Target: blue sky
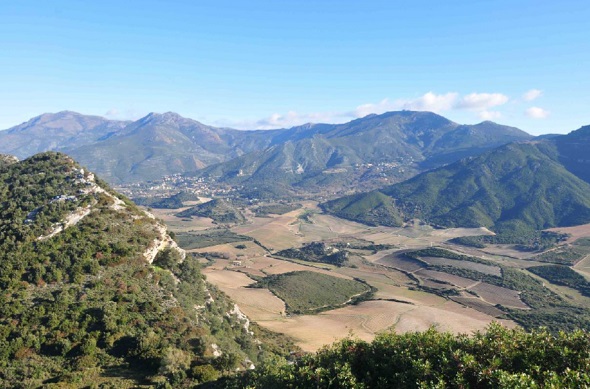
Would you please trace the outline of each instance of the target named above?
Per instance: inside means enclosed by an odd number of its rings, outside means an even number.
[[[0,1],[0,128],[9,128],[42,113],[69,110],[114,118],[135,119],[151,112],[174,111],[208,124],[250,129],[287,127],[306,122],[343,122],[366,114],[402,109],[431,110],[460,123],[476,123],[486,119],[518,127],[534,134],[554,132],[566,133],[590,122],[590,26],[590,2],[586,1],[288,1],[46,1]]]

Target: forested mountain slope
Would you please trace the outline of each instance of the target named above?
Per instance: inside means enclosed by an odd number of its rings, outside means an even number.
[[[269,147],[207,168],[197,173],[200,176],[213,178],[218,181],[243,184],[246,191],[263,185],[271,193],[311,191],[327,192],[349,190],[353,191],[359,186],[371,188],[406,179],[421,171],[452,162],[466,156],[476,155],[484,151],[513,141],[531,139],[530,135],[516,128],[485,122],[475,125],[459,125],[441,116],[428,112],[400,111],[364,117],[344,124],[311,126],[289,130],[290,137],[282,137],[283,142],[273,144]]]
[[[0,335],[0,387],[86,387],[103,384],[120,387],[167,382],[177,386],[210,380],[235,367],[248,368],[270,355],[286,352],[278,335],[271,343],[265,340],[266,335],[248,321],[236,305],[204,281],[200,273],[198,260],[184,254],[167,234],[165,226],[113,191],[66,155],[54,153],[43,153],[17,163],[0,166]]]
[[[571,169],[576,165],[564,166],[561,162],[565,156],[554,139],[536,142],[516,143],[507,145],[473,158],[468,158],[447,166],[421,174],[405,182],[387,187],[376,192],[337,199],[324,205],[325,210],[341,216],[373,224],[400,225],[400,220],[416,217],[433,224],[448,227],[489,227],[497,231],[504,229],[517,230],[521,228],[542,229],[558,226],[569,226],[590,222],[590,185],[575,173],[584,173],[585,169]],[[581,148],[590,151],[590,143],[585,143]],[[367,202],[368,198],[379,198],[377,202]]]

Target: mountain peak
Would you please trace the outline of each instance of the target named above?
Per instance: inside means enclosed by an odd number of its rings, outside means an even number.
[[[569,135],[578,136],[585,136],[590,135],[590,125],[585,125],[576,130],[571,132]]]
[[[152,112],[137,121],[143,124],[149,124],[147,123],[157,124],[180,125],[180,124],[187,123],[196,124],[202,124],[192,119],[186,118],[175,112],[167,111],[169,112],[161,113]]]

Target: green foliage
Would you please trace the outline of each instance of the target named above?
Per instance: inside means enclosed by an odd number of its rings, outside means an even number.
[[[396,206],[394,199],[378,191],[363,193],[330,201],[320,205],[325,212],[332,213],[343,218],[364,223],[370,225],[380,225],[397,227],[403,225],[403,215]]]
[[[275,254],[278,256],[302,260],[306,261],[332,264],[340,267],[344,265],[348,256],[348,252],[344,250],[340,250],[330,246],[328,246],[323,242],[311,242],[298,249],[291,248],[280,251]]]
[[[47,385],[81,387],[96,385],[129,387],[151,379],[177,387],[188,386],[196,381],[191,376],[191,366],[212,364],[210,345],[215,342],[224,353],[234,353],[241,362],[247,358],[257,362],[274,353],[286,355],[292,344],[281,338],[269,346],[264,342],[266,333],[256,331],[256,338],[244,328],[242,320],[230,313],[235,306],[215,288],[205,283],[198,261],[190,257],[183,260],[175,249],[165,249],[158,253],[152,266],[145,260],[144,254],[160,234],[161,226],[124,198],[125,206],[115,206],[112,197],[98,190],[88,193],[80,190],[88,187],[79,166],[68,157],[58,153],[45,153],[0,169],[0,263],[0,387],[39,387]],[[64,217],[80,207],[90,207],[89,215],[51,237],[37,239],[61,223]],[[56,196],[73,197],[77,200],[56,200]],[[95,181],[109,193],[114,193],[100,181]],[[200,379],[214,374],[201,372]]]
[[[144,197],[138,198],[134,198],[133,201],[138,205],[155,208],[168,209],[176,209],[181,208],[184,206],[183,202],[188,201],[195,201],[199,200],[198,196],[195,193],[182,191],[178,193],[169,197],[162,198]]]
[[[255,216],[259,217],[263,217],[267,216],[271,214],[281,215],[295,210],[300,208],[302,204],[292,204],[276,203],[272,204],[262,205],[254,209]]]
[[[543,253],[532,258],[533,260],[543,262],[547,262],[565,265],[573,265],[590,253],[590,251],[587,247],[581,246],[562,246],[555,249],[550,250]]]
[[[529,333],[519,329],[507,329],[497,324],[491,324],[486,331],[469,336],[437,332],[434,328],[424,332],[412,332],[400,335],[389,333],[380,335],[371,343],[349,339],[343,340],[312,355],[305,356],[294,364],[275,362],[271,366],[263,365],[260,371],[250,372],[226,387],[242,388],[251,387],[262,388],[386,388],[523,388],[546,387],[585,387],[590,385],[590,358],[587,351],[590,347],[590,337],[587,332],[577,331],[567,333],[551,334],[545,330],[534,331]]]
[[[585,296],[590,297],[590,283],[581,275],[569,267],[558,265],[545,265],[541,266],[528,267],[527,270],[547,280],[552,283],[569,287],[577,290]]]
[[[232,224],[241,223],[246,220],[244,216],[238,208],[232,204],[230,200],[222,199],[215,199],[206,203],[197,205],[186,210],[176,214],[177,217],[190,217],[195,216],[212,218],[214,222],[222,224]]]
[[[345,197],[323,204],[324,210],[346,218],[369,224],[399,225],[396,220],[418,218],[430,224],[448,227],[488,227],[497,232],[515,237],[550,227],[582,224],[590,222],[590,185],[566,170],[559,162],[557,150],[549,143],[522,143],[507,145],[473,158],[469,158],[417,176],[401,183],[373,192]]]
[[[488,244],[514,244],[516,249],[523,251],[543,251],[552,248],[557,244],[567,239],[569,235],[548,231],[540,231],[525,227],[520,223],[518,228],[513,228],[500,231],[495,235],[489,235],[460,237],[451,239],[450,242],[476,248],[484,248]]]
[[[298,271],[276,275],[268,276],[257,283],[253,287],[266,287],[274,294],[285,302],[287,309],[290,313],[299,314],[315,312],[329,309],[352,302],[353,297],[360,298],[369,294],[372,292],[371,288],[367,285],[356,280],[351,280],[335,277],[320,273],[308,271]]]
[[[250,237],[236,234],[228,229],[209,229],[204,231],[195,231],[179,233],[176,234],[176,240],[179,246],[184,249],[188,250],[212,246],[228,243],[250,241],[254,240]]]

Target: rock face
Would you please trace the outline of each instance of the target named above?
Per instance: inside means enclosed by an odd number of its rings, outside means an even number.
[[[0,155],[0,168],[10,165],[19,161],[17,157],[11,155],[1,154]]]

